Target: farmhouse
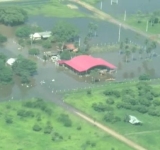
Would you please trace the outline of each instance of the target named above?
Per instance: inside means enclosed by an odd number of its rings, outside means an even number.
[[[69,68],[75,72],[79,74],[84,74],[86,73],[91,69],[97,68],[101,70],[102,69],[113,70],[117,69],[115,68],[117,67],[112,64],[100,58],[95,58],[89,55],[80,55],[75,57],[70,60],[63,60],[59,61],[59,65],[62,65]]]
[[[43,32],[38,32],[30,35],[30,39],[35,40],[47,39],[47,38],[51,37],[52,32],[50,31],[47,31]]]

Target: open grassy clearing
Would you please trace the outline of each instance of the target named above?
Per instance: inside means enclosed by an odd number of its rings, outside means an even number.
[[[83,149],[89,150],[93,149],[104,150],[120,150],[124,149],[126,150],[130,150],[132,149],[120,142],[98,129],[94,126],[86,123],[85,121],[81,120],[70,114],[58,107],[49,102],[44,102],[40,100],[28,100],[26,101],[18,101],[2,102],[0,106],[0,133],[1,131],[0,138],[1,140],[0,145],[0,149],[7,150],[11,149],[14,150],[29,150],[27,149],[36,150],[49,150],[53,149],[64,150],[68,150],[72,149],[79,150],[85,150]]]
[[[74,93],[72,93],[65,95],[65,101],[70,104],[83,111],[90,116],[96,120],[106,125],[130,139],[141,145],[149,150],[159,150],[160,148],[159,142],[160,138],[158,135],[159,135],[160,131],[160,120],[158,116],[154,116],[147,114],[150,112],[156,110],[159,114],[160,110],[160,105],[159,107],[160,99],[160,86],[158,85],[152,85],[152,91],[159,95],[151,97],[153,98],[147,105],[149,104],[149,106],[141,105],[138,102],[137,106],[133,104],[132,103],[129,107],[126,103],[126,108],[119,108],[118,110],[117,106],[126,100],[131,98],[134,102],[134,100],[139,101],[138,97],[139,92],[137,89],[136,84],[138,83],[126,83],[122,84],[115,84],[101,88],[96,88],[92,90],[90,95],[87,91],[81,91]],[[143,124],[139,126],[133,125],[127,122],[126,121],[126,116],[129,116],[127,115],[132,115],[137,117],[139,120],[143,122]],[[105,91],[118,91],[120,94],[120,96],[106,95],[103,92]],[[142,107],[142,111],[145,109],[146,112],[142,113],[140,109],[138,112],[136,107],[140,107],[139,106],[146,106],[144,107],[146,108]],[[114,100],[114,104],[109,104],[106,102],[109,98],[110,99]],[[93,105],[97,104],[98,106],[99,107],[95,109],[105,109],[99,111],[95,110],[93,106]],[[144,94],[141,98],[147,96],[150,91],[142,93]],[[124,93],[124,91],[129,89],[132,92],[129,94]],[[114,119],[111,119],[108,115],[113,116]],[[158,101],[158,103],[156,104],[152,104],[156,101]],[[130,95],[130,97],[128,96],[126,95]],[[141,99],[144,100],[145,102],[145,99]]]
[[[51,0],[51,3],[45,4],[36,5],[36,8],[35,5],[31,6],[29,4],[29,6],[27,5],[24,7],[30,15],[42,15],[46,16],[59,17],[66,17],[70,18],[75,17],[84,17],[88,16],[86,14],[81,12],[77,9],[72,9],[67,6],[67,4],[63,4],[63,3],[57,0]]]
[[[140,30],[144,32],[146,32],[147,21],[150,19],[146,17],[142,17],[140,20],[136,15],[130,15],[132,16],[127,16],[126,21],[122,20],[124,19],[123,17],[125,16],[121,16],[119,19],[125,23],[129,25],[134,27],[135,28]],[[158,23],[159,24],[154,24],[154,26],[151,25],[151,23],[148,24],[148,29],[147,33],[151,35],[158,34],[159,34],[159,32],[160,24]],[[139,20],[142,22],[138,23],[138,21]]]

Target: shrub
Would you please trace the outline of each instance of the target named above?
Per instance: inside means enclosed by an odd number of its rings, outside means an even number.
[[[12,118],[8,117],[5,119],[5,122],[8,124],[12,124],[13,123]]]
[[[106,107],[103,103],[99,102],[97,105],[97,103],[93,103],[92,106],[93,109],[98,112],[102,112],[106,111]]]
[[[114,104],[114,99],[112,98],[108,98],[106,101],[106,103],[111,105]]]
[[[141,75],[139,76],[139,80],[150,80],[150,75],[146,74]]]
[[[68,115],[64,114],[61,114],[59,118],[58,117],[58,121],[62,122],[64,125],[64,126],[69,127],[73,126],[72,125],[72,122]]]
[[[92,91],[91,93],[91,90],[87,90],[87,95],[91,95]]]
[[[37,132],[42,130],[42,128],[37,124],[36,124],[33,126],[33,130]]]
[[[46,134],[50,134],[51,133],[53,128],[52,127],[47,125],[44,129],[44,133]]]
[[[35,48],[31,48],[33,49],[29,49],[29,54],[32,55],[39,55],[40,52],[39,49]]]
[[[77,130],[81,130],[81,126],[79,126],[78,125]]]

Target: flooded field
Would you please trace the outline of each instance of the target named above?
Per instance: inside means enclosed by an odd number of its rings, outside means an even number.
[[[131,54],[128,59],[130,62],[126,62],[125,55],[118,52],[109,52],[93,53],[92,55],[95,57],[99,57],[117,66],[117,73],[110,75],[108,74],[100,77],[100,82],[92,83],[92,77],[88,76],[80,77],[71,71],[70,70],[55,66],[55,64],[51,62],[47,62],[45,63],[38,59],[34,58],[32,59],[37,62],[38,66],[38,73],[33,79],[30,85],[21,85],[19,79],[15,77],[15,83],[9,86],[0,86],[0,100],[11,99],[22,99],[30,97],[36,97],[43,93],[43,91],[52,94],[58,92],[64,92],[73,89],[75,90],[79,88],[84,88],[107,82],[106,80],[110,78],[115,78],[116,81],[121,81],[129,79],[133,79],[138,78],[141,74],[145,73],[150,74],[152,78],[156,78],[160,77],[160,73],[158,65],[160,62],[159,56],[160,52],[158,51],[159,47],[157,44],[157,48],[155,51],[158,57],[152,57],[150,60],[144,52],[141,60],[138,52],[134,54],[135,60],[133,60]],[[105,43],[109,44],[117,42],[118,34],[118,26],[114,25],[110,23],[101,21],[97,21],[98,27],[97,32],[98,36],[94,38],[91,42],[92,45],[97,45],[97,43],[102,46],[104,42]],[[18,50],[19,45],[17,43],[14,34],[15,32],[15,28],[6,27],[1,25],[0,32],[9,37],[8,42],[4,47],[0,47],[0,51],[4,53],[9,57],[17,57],[20,53],[26,57],[30,57],[28,55],[28,49]],[[40,26],[45,30],[51,30],[57,21],[61,20],[63,19],[46,17],[34,16],[29,19],[28,23],[31,24],[35,23]],[[85,35],[87,31],[87,27],[89,22],[94,21],[94,20],[86,18],[75,18],[71,19],[66,19],[66,21],[73,23],[81,32],[82,40]],[[129,38],[133,43],[137,43],[141,46],[144,46],[144,38],[128,30],[122,29],[121,39],[122,41],[126,38]],[[41,84],[41,80],[45,82],[44,84]]]

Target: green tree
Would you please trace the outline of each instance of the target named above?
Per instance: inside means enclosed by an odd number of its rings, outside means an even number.
[[[150,75],[146,74],[141,75],[139,76],[139,80],[150,80]]]
[[[51,41],[50,40],[47,40],[43,41],[43,42],[42,46],[47,49],[51,48],[52,46]]]
[[[28,16],[26,11],[19,7],[9,7],[11,6],[7,7],[2,7],[4,6],[0,7],[0,23],[8,25],[12,25],[12,26],[21,24],[25,22],[27,20]]]
[[[6,42],[7,41],[7,37],[3,36],[5,35],[0,34],[0,45]]]
[[[17,75],[21,77],[23,78],[21,79],[25,79],[21,81],[27,81],[28,83],[29,77],[34,75],[35,72],[36,74],[37,68],[36,63],[28,59],[24,58],[21,56],[20,55],[12,66],[13,72]]]
[[[53,36],[55,36],[56,42],[75,42],[75,40],[77,40],[78,35],[78,31],[75,26],[74,26],[71,24],[63,21],[59,21],[61,22],[58,22],[55,26],[52,31]]]
[[[130,61],[128,60],[131,53],[130,50],[126,49],[128,50],[125,50],[125,52],[126,62]]]
[[[43,129],[37,124],[35,124],[32,129],[37,132],[41,131]]]
[[[131,50],[132,52],[132,61],[134,58],[134,53],[135,53],[137,49],[136,50],[136,46],[133,46]]]
[[[43,30],[39,27],[37,26],[27,25],[23,25],[25,26],[21,26],[16,29],[15,33],[17,37],[24,38],[29,38],[29,35],[35,33],[35,32],[39,32]]]
[[[39,49],[35,48],[31,48],[33,49],[29,49],[29,51],[28,51],[30,55],[38,55],[40,53]]]
[[[71,58],[71,52],[68,50],[64,50],[60,55],[61,60],[70,60]]]

